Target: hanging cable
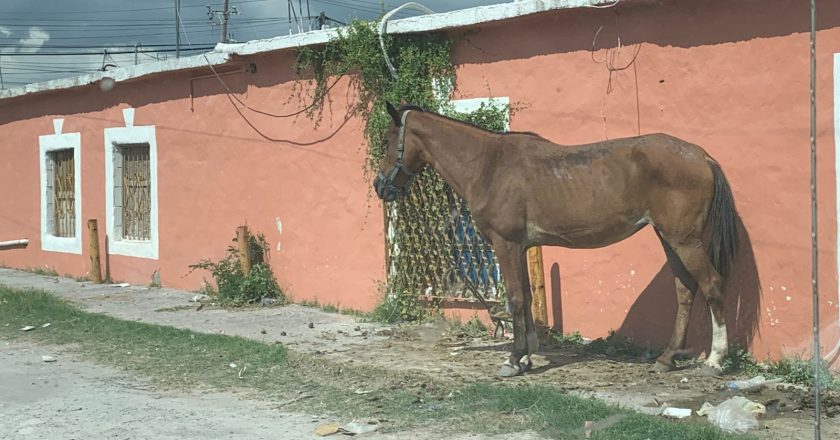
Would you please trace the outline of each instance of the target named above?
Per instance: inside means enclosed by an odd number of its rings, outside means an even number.
[[[421,4],[414,2],[410,2],[402,5],[385,14],[381,20],[379,26],[379,40],[384,59],[391,74],[395,80],[398,76],[395,68],[388,57],[386,47],[385,48],[384,36],[386,32],[387,22],[392,16],[404,8],[410,8],[419,10],[433,15],[434,11]]]

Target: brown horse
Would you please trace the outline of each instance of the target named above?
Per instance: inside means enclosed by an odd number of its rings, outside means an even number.
[[[728,344],[723,309],[722,282],[737,247],[736,212],[730,188],[718,164],[702,148],[666,134],[654,134],[575,146],[561,146],[532,133],[488,131],[408,104],[395,109],[389,102],[386,107],[393,120],[389,129],[387,154],[373,185],[379,197],[388,203],[405,194],[414,175],[430,164],[467,203],[477,226],[494,248],[505,280],[514,327],[514,341],[511,355],[498,374],[511,377],[531,368],[530,355],[538,350],[538,338],[531,313],[531,293],[526,262],[527,247],[542,245],[575,248],[600,248],[623,240],[650,224],[659,237],[675,277],[678,306],[675,327],[667,348],[656,362],[662,370],[672,368],[674,355],[683,351],[691,305],[697,289],[703,294],[711,310],[712,341],[703,372],[718,372]]]

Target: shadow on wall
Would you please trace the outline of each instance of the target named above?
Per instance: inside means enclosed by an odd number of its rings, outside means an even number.
[[[725,305],[725,314],[730,346],[749,347],[757,332],[761,305],[761,287],[753,250],[749,236],[740,218],[738,219],[739,247],[724,287]],[[667,262],[633,304],[619,329],[615,333],[631,338],[640,345],[659,348],[667,345],[674,327],[677,309],[675,279]],[[697,354],[708,351],[711,343],[711,321],[709,309],[702,294],[696,293],[690,317],[686,346]]]

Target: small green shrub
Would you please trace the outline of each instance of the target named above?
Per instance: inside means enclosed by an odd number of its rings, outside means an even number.
[[[570,346],[579,347],[583,345],[584,341],[583,337],[578,330],[571,333],[565,334],[558,332],[554,330],[551,330],[550,335],[552,340],[558,344],[562,346]]]
[[[189,266],[192,270],[199,269],[208,270],[212,275],[216,284],[215,289],[208,288],[208,294],[217,297],[220,303],[227,305],[242,305],[255,303],[264,298],[272,298],[285,303],[285,296],[276,281],[273,273],[267,261],[267,251],[269,247],[263,235],[250,235],[249,249],[251,260],[251,270],[247,276],[243,273],[239,258],[239,249],[235,246],[229,246],[225,257],[217,262],[206,259]],[[233,238],[234,243],[238,241]]]
[[[721,362],[721,366],[725,374],[731,374],[740,372],[752,376],[760,374],[763,371],[759,363],[758,363],[750,352],[738,346],[733,346]]]
[[[630,338],[616,334],[614,330],[610,330],[606,338],[599,338],[594,340],[585,346],[587,352],[598,354],[604,354],[608,356],[618,356],[635,357],[643,355],[646,351],[644,348],[634,344]]]
[[[770,373],[777,376],[783,377],[786,382],[804,385],[812,387],[816,384],[813,366],[813,361],[799,358],[784,358],[777,361],[768,363]],[[826,361],[821,359],[820,366],[820,382],[825,389],[835,389],[840,388],[840,379],[832,374]]]

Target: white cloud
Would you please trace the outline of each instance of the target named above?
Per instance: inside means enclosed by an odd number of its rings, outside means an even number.
[[[29,27],[29,34],[27,38],[20,39],[19,44],[21,47],[19,52],[24,53],[33,53],[38,52],[45,42],[47,42],[50,38],[50,34],[39,27]]]

